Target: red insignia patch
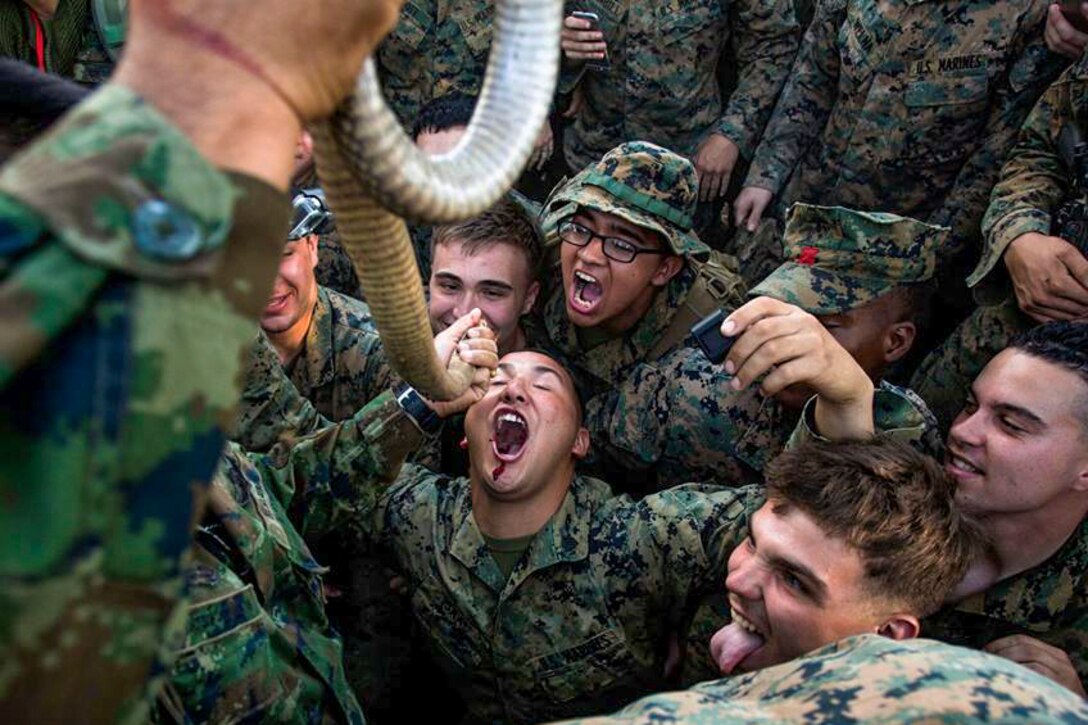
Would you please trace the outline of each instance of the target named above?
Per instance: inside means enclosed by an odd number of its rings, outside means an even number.
[[[812,246],[806,246],[802,248],[796,260],[798,264],[811,266],[815,264],[819,249]]]

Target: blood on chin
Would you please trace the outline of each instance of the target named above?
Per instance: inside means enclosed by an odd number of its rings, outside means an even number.
[[[713,637],[711,641],[711,654],[723,675],[728,675],[734,672],[739,665],[765,644],[764,638],[747,630],[743,629],[740,625],[734,622],[720,629]]]

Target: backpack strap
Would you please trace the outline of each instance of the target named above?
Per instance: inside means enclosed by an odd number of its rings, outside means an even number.
[[[719,309],[731,311],[745,302],[748,287],[737,270],[738,266],[734,257],[712,249],[709,259],[704,261],[688,260],[688,264],[696,271],[696,277],[682,305],[677,309],[669,326],[649,354],[649,360],[658,360],[673,348],[680,344],[689,336],[691,326],[706,316]]]

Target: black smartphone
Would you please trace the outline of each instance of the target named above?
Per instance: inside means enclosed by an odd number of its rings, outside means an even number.
[[[588,70],[603,72],[609,71],[611,66],[606,45],[605,57],[601,59],[592,59],[586,61],[585,66]],[[594,31],[601,31],[599,15],[595,12],[581,11],[573,11],[571,16],[590,21],[591,27],[587,30]]]
[[[720,364],[725,358],[735,341],[735,337],[726,337],[721,334],[721,325],[727,316],[723,310],[717,310],[692,326],[691,331],[701,349],[709,360],[715,364]]]

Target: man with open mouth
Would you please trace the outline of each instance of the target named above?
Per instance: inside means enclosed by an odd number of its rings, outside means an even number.
[[[936,455],[942,445],[935,421],[918,395],[885,381],[885,373],[909,354],[920,331],[926,327],[938,249],[944,245],[948,229],[897,215],[799,203],[790,210],[784,241],[789,259],[749,291],[749,296],[770,298],[795,309],[792,318],[771,315],[763,325],[779,325],[779,345],[787,344],[786,331],[816,321],[856,360],[876,386],[874,405],[877,427]],[[764,466],[784,449],[814,391],[805,385],[790,385],[771,394],[759,385],[733,387],[735,369],[708,363],[706,357],[680,348],[618,385],[611,406],[601,406],[590,412],[591,428],[608,431],[596,444],[607,448],[610,462],[634,471],[651,469],[659,489],[691,480],[716,480],[727,486],[762,481]],[[788,352],[777,360],[778,366],[790,365],[797,355]]]
[[[809,447],[785,455],[780,482],[766,505],[763,486],[728,489],[690,484],[635,500],[613,494],[607,484],[574,472],[591,447],[573,380],[563,366],[544,353],[524,351],[503,356],[487,393],[465,415],[470,476],[454,479],[409,464],[358,528],[361,536],[387,545],[407,580],[412,610],[444,671],[467,703],[470,721],[522,723],[605,712],[635,697],[664,687],[671,637],[685,626],[701,593],[721,585],[728,568],[736,572],[733,600],[739,621],[722,645],[720,660],[744,667],[762,666],[852,634],[874,631],[896,639],[915,636],[918,618],[937,607],[980,550],[972,523],[960,516],[940,468],[904,444],[884,440]],[[774,596],[790,597],[793,606],[782,620],[761,607],[760,586],[777,587]],[[839,500],[860,502],[842,507],[841,520],[826,521],[809,510],[839,512]],[[852,429],[860,439],[872,434],[871,418]],[[877,550],[894,552],[895,568],[875,559]],[[922,522],[922,526],[883,526],[888,520]],[[775,583],[756,584],[765,575]]]
[[[1084,697],[1088,667],[1088,443],[1088,324],[1064,321],[1045,324],[1021,334],[983,369],[968,391],[967,404],[956,419],[948,436],[945,471],[955,481],[957,502],[967,512],[978,517],[993,546],[993,585],[960,597],[921,624],[925,634],[957,644],[986,649],[1035,670]],[[841,437],[835,431],[862,406],[826,407],[816,429],[833,439]]]
[[[541,224],[550,255],[542,307],[529,332],[529,344],[549,349],[564,361],[585,392],[587,412],[601,405],[621,382],[674,349],[685,348],[693,355],[701,355],[688,338],[691,325],[717,308],[732,308],[743,302],[743,283],[725,257],[707,247],[691,229],[698,198],[698,180],[692,163],[674,152],[644,141],[623,143],[552,192],[542,209]],[[602,441],[607,431],[592,425],[591,434]],[[632,477],[617,482],[635,489],[641,487]],[[593,470],[609,470],[603,460]]]

